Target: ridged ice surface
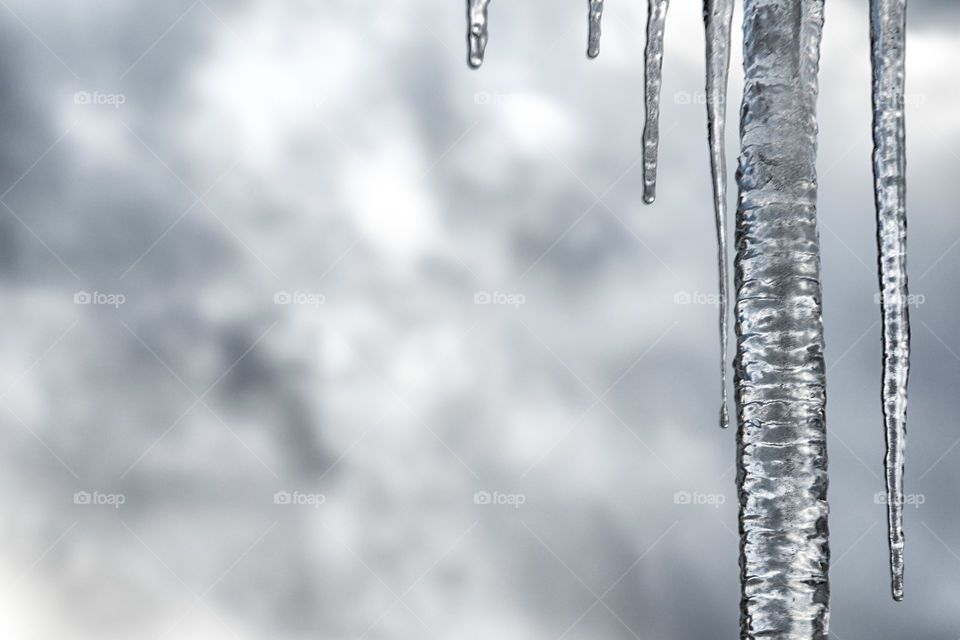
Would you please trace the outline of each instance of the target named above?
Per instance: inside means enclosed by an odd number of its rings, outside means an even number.
[[[603,8],[603,0],[588,0],[589,4],[589,11],[588,18],[589,22],[587,55],[591,58],[598,57],[600,50],[601,23]]]
[[[741,544],[741,637],[747,639],[809,640],[827,638],[829,583],[825,378],[819,271],[819,245],[816,218],[816,108],[819,49],[823,17],[823,0],[744,0],[744,52],[745,84],[741,118],[741,148],[736,236],[737,248],[736,264],[738,352],[734,368],[738,414],[738,484]]]
[[[467,10],[468,14],[468,61],[471,67],[478,68],[483,64],[484,54],[488,38],[488,7],[490,0],[468,0]]]
[[[727,206],[725,144],[726,97],[729,67],[733,0],[704,0],[703,8],[706,42],[706,90],[708,122],[708,134],[718,247],[719,316],[721,387],[720,425],[724,428],[728,426],[729,420],[726,396],[728,328],[728,273],[727,269],[728,257],[726,234]]]
[[[886,439],[885,473],[888,516],[888,530],[893,598],[900,601],[903,597],[903,477],[910,342],[906,264],[904,81],[905,77],[904,54],[906,0],[871,0],[872,68],[873,72],[874,148],[873,156],[879,252],[883,347],[882,400]]]
[[[645,54],[645,126],[643,134],[643,167],[644,189],[643,199],[648,204],[653,202],[655,198],[658,147],[659,143],[659,125],[660,95],[662,83],[662,67],[665,20],[670,0],[648,0],[648,12]]]

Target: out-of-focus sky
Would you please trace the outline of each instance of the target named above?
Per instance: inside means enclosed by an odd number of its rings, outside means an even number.
[[[0,5],[0,425],[0,591],[0,636],[17,640],[142,638],[543,640],[736,637],[739,602],[733,431],[719,430],[715,255],[703,94],[703,40],[699,3],[674,2],[667,23],[658,201],[641,204],[643,2],[606,2],[601,58],[586,60],[586,2],[491,2],[487,61],[479,72],[466,68],[464,3],[407,0],[364,3],[174,0],[168,2],[1,0]],[[960,636],[959,396],[960,226],[954,196],[960,159],[957,11],[951,2],[911,3],[908,51],[910,264],[914,350],[909,419],[906,601],[893,604],[888,587],[879,392],[880,342],[870,158],[868,11],[865,2],[833,0],[827,5],[821,69],[820,218],[828,373],[833,635],[839,640]],[[735,43],[729,100],[736,105],[742,85],[739,46]],[[730,109],[730,188],[736,156],[736,109]]]

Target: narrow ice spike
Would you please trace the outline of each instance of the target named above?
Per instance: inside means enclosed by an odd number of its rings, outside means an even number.
[[[591,58],[596,58],[600,52],[601,23],[603,8],[603,0],[589,0],[589,25],[588,46],[587,55]]]
[[[648,0],[648,12],[645,54],[645,126],[643,134],[643,166],[644,188],[643,199],[648,205],[655,200],[657,166],[657,157],[659,142],[659,128],[660,94],[662,83],[662,66],[665,20],[670,0]]]
[[[903,522],[903,481],[910,343],[906,262],[905,149],[905,118],[904,111],[906,0],[871,0],[871,47],[873,106],[873,163],[880,275],[883,351],[882,399],[886,444],[885,475],[892,596],[897,601],[903,600],[904,545]]]
[[[704,0],[703,11],[706,41],[706,103],[708,119],[708,130],[718,250],[719,306],[719,318],[721,377],[721,396],[720,427],[728,428],[729,418],[726,393],[727,387],[728,305],[728,256],[726,232],[727,208],[725,142],[726,99],[730,56],[731,30],[733,11],[733,0]]]
[[[484,54],[488,38],[488,28],[487,11],[490,0],[468,0],[467,8],[469,29],[468,34],[468,40],[469,50],[468,61],[471,67],[478,68],[483,64]]]

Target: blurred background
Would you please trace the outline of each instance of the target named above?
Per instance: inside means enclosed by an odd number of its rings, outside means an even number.
[[[587,2],[492,2],[486,64],[477,72],[466,68],[465,3],[408,0],[356,3],[250,0],[86,1],[0,0],[0,438],[0,637],[14,639],[341,639],[543,640],[737,637],[739,592],[733,432],[718,429],[715,243],[706,136],[700,3],[674,2],[667,23],[658,201],[641,204],[643,2],[606,2],[600,59],[586,60]],[[910,276],[914,344],[906,484],[906,601],[896,605],[889,594],[882,473],[879,310],[872,194],[868,9],[865,2],[829,1],[821,64],[820,217],[829,393],[833,636],[839,639],[960,637],[960,511],[958,507],[960,328],[957,323],[960,225],[954,194],[960,155],[958,5],[946,0],[910,4],[908,57]],[[738,105],[742,83],[738,10],[729,100]],[[736,108],[728,123],[731,191],[737,146]]]

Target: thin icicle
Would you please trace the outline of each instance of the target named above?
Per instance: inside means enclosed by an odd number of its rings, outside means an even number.
[[[886,439],[885,470],[892,593],[895,600],[903,599],[903,478],[910,340],[906,262],[905,152],[904,96],[905,74],[904,60],[906,0],[871,0],[871,19],[874,153],[873,158],[880,272],[881,308],[883,323],[883,366],[882,399]]]
[[[726,100],[730,55],[731,29],[733,10],[733,0],[704,0],[703,8],[706,40],[706,97],[708,120],[708,129],[718,249],[719,317],[721,376],[721,399],[720,426],[727,429],[729,422],[726,391],[727,385],[728,298],[727,290],[728,280],[727,264],[728,258],[726,235],[727,205],[726,200],[725,122],[726,118]]]
[[[829,566],[824,362],[818,234],[816,220],[816,108],[819,49],[823,19],[823,0],[744,0],[744,55],[745,83],[741,118],[741,146],[736,246],[737,322],[738,350],[735,373],[738,420],[738,491],[740,511],[741,633],[742,639],[825,640],[828,634]]]
[[[482,65],[484,58],[484,53],[488,38],[488,27],[487,12],[489,0],[468,0],[467,8],[469,25],[468,36],[469,55],[468,60],[471,67],[478,68]]]
[[[644,189],[643,200],[648,204],[653,202],[655,198],[657,166],[657,157],[659,141],[659,128],[660,94],[662,83],[662,66],[665,20],[670,0],[648,0],[648,13],[645,55],[645,109],[646,119],[643,138]]]
[[[601,25],[601,21],[603,9],[603,0],[589,0],[589,25],[588,46],[587,55],[591,58],[595,58],[599,55],[600,49]]]

